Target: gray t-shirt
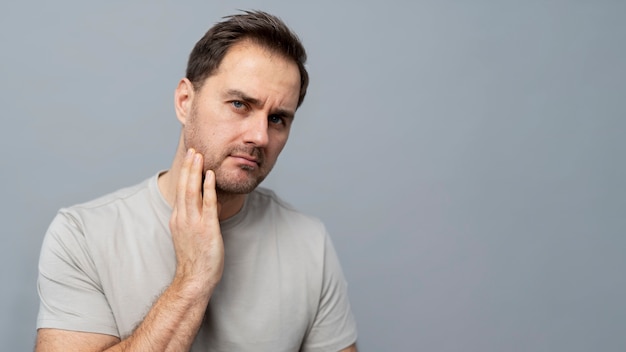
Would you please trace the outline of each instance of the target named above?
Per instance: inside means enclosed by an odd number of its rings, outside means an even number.
[[[259,188],[248,196],[241,212],[220,224],[225,246],[225,261],[223,277],[212,296],[204,320],[191,351],[329,351],[342,349],[356,341],[356,325],[349,306],[346,283],[333,246],[322,223],[296,211],[267,189]],[[37,327],[101,333],[127,338],[143,319],[155,301],[171,282],[175,271],[176,260],[168,224],[172,210],[159,192],[156,175],[136,186],[123,189],[90,202],[60,210],[47,231],[40,256],[38,286],[40,305]]]

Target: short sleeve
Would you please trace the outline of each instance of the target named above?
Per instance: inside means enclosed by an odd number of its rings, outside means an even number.
[[[312,327],[308,333],[302,346],[302,351],[338,351],[347,347],[356,342],[357,336],[356,322],[351,311],[348,294],[348,286],[343,273],[336,253],[329,236],[326,234],[323,279],[319,307]]]
[[[44,238],[40,255],[37,286],[40,299],[40,305],[36,328],[50,328],[97,333],[120,336],[113,315],[101,286],[97,270],[91,257],[87,241],[79,221],[69,213],[60,211],[52,222]]]

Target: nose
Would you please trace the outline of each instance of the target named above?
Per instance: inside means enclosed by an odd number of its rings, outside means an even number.
[[[257,147],[263,147],[267,146],[269,138],[268,133],[268,118],[263,113],[258,113],[253,116],[249,116],[246,120],[245,132],[244,137],[244,142],[247,144],[252,144]]]

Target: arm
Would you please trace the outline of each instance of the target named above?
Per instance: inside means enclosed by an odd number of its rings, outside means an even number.
[[[37,337],[36,351],[41,352],[74,350],[87,351],[182,351],[189,349],[197,333],[213,290],[222,277],[224,252],[218,217],[218,207],[215,189],[215,178],[212,171],[208,171],[204,184],[204,198],[200,191],[202,180],[202,156],[191,149],[186,155],[178,180],[176,200],[170,223],[177,261],[175,276],[171,284],[157,300],[142,322],[130,337],[120,341],[117,337],[108,335],[52,329],[39,329]]]

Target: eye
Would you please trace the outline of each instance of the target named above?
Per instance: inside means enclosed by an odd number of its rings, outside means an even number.
[[[268,118],[269,122],[273,124],[284,124],[284,119],[281,117],[277,115],[270,115]]]
[[[232,101],[231,103],[234,108],[237,109],[243,109],[245,106],[243,102],[239,101]]]

